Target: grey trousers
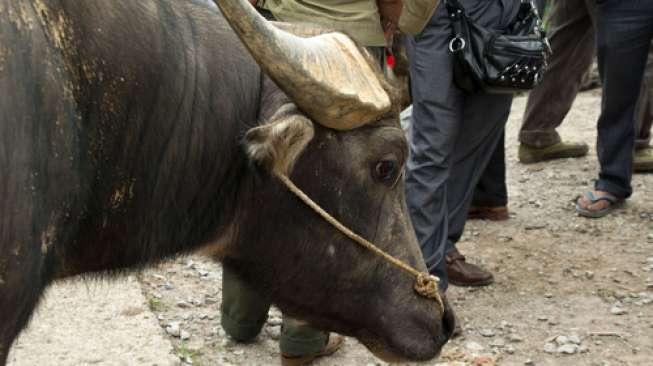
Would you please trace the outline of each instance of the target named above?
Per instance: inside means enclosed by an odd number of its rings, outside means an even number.
[[[565,0],[556,2],[551,18],[549,36],[553,53],[549,61],[549,67],[542,84],[530,93],[519,137],[521,143],[535,147],[547,147],[562,141],[556,130],[561,124],[571,108],[582,83],[583,76],[591,65],[596,54],[596,37],[595,22],[596,0]],[[649,146],[651,127],[653,123],[653,94],[650,90],[653,86],[653,50],[651,50],[646,69],[646,75],[642,83],[637,110],[636,125],[637,148]]]
[[[412,222],[429,272],[442,278],[441,289],[446,290],[448,283],[444,262],[445,253],[454,247],[462,234],[475,187],[501,137],[510,111],[512,95],[466,94],[453,84],[453,58],[447,47],[452,33],[450,23],[443,1],[422,33],[407,39],[407,50],[410,61],[413,103],[412,121],[409,133],[410,150],[406,170],[406,199]],[[513,14],[512,9],[504,9],[504,4],[515,4],[513,2],[462,0],[463,4],[469,13],[487,24],[505,25]]]

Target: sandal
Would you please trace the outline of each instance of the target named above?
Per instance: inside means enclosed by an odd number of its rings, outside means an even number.
[[[606,207],[596,211],[581,207],[580,202],[580,197],[576,203],[576,211],[579,215],[590,218],[600,218],[605,216],[610,213],[614,209],[620,207],[623,203],[625,199],[618,198],[610,193],[603,195],[599,196],[595,196],[593,192],[590,191],[585,194],[585,198],[589,200],[591,205],[592,204],[602,201],[606,201],[610,204]]]

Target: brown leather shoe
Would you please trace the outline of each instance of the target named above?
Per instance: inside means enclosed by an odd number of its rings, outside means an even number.
[[[468,211],[468,219],[471,220],[477,219],[479,220],[502,221],[509,220],[510,218],[509,212],[506,206],[493,207],[475,206],[471,206]]]
[[[344,338],[343,336],[331,334],[329,338],[328,342],[322,349],[317,352],[313,354],[302,356],[290,356],[281,354],[281,362],[283,366],[301,366],[306,365],[310,363],[316,359],[320,357],[328,356],[334,353],[341,348],[344,342]]]
[[[473,287],[486,286],[491,284],[495,281],[493,275],[489,272],[473,264],[467,263],[465,256],[461,254],[458,250],[454,248],[445,256],[446,268],[450,284],[463,287]]]

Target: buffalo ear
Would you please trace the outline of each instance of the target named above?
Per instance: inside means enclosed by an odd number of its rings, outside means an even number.
[[[280,174],[288,175],[296,161],[310,141],[313,139],[314,133],[313,123],[307,118],[300,114],[285,114],[273,119],[272,122],[249,130],[245,136],[247,153],[250,158],[258,164],[265,167],[272,172]]]

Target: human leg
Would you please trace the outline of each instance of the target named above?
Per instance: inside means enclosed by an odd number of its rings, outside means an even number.
[[[270,306],[270,302],[261,296],[238,276],[227,264],[223,264],[222,291],[221,324],[228,335],[240,342],[246,342],[251,341],[259,334],[262,327],[266,322]]]
[[[653,86],[653,45],[649,52],[648,58],[638,102],[636,110],[636,140],[633,167],[634,172],[646,172],[653,171],[653,147],[650,146],[651,133],[651,129],[653,122],[653,93],[651,89]]]
[[[505,95],[484,95],[480,94],[466,97],[462,131],[466,134],[461,136],[455,147],[451,172],[448,186],[447,205],[449,209],[449,222],[448,239],[449,247],[454,248],[449,252],[448,263],[449,280],[453,284],[467,286],[479,286],[493,283],[493,277],[487,272],[476,266],[466,263],[466,258],[454,249],[463,232],[470,204],[474,196],[474,188],[481,177],[482,172],[486,169],[494,152],[502,140],[505,124],[508,118],[512,102],[512,97]]]
[[[509,216],[507,208],[508,198],[506,183],[505,144],[505,131],[504,131],[487,165],[476,186],[473,197],[472,204],[469,210],[468,219],[484,219],[496,221],[508,220]]]
[[[601,170],[592,196],[599,197],[610,195],[618,200],[626,199],[632,194],[631,180],[632,174],[633,152],[635,141],[635,108],[653,33],[653,3],[638,1],[621,2],[614,0],[605,0],[597,5],[597,32],[599,67],[603,84],[603,98],[601,114],[598,124],[598,138],[597,149]],[[590,200],[587,195],[577,201],[579,214],[586,210],[597,212],[611,206],[613,200]],[[622,60],[628,60],[627,65]]]
[[[581,156],[586,154],[588,147],[584,144],[563,143],[556,130],[560,125],[569,111],[578,92],[585,72],[592,63],[595,53],[595,34],[593,26],[591,11],[585,0],[567,0],[556,2],[551,19],[550,41],[553,52],[549,60],[549,67],[541,84],[530,93],[519,137],[521,143],[519,156],[521,162],[528,163],[555,158]]]
[[[453,85],[453,59],[447,48],[451,32],[449,20],[444,6],[440,6],[421,34],[407,39],[407,52],[410,60],[411,86],[413,101],[413,109],[409,140],[409,156],[406,167],[406,199],[409,212],[427,267],[431,273],[441,278],[441,289],[446,290],[447,280],[444,262],[447,241],[448,213],[446,201],[447,181],[449,177],[450,159],[459,130],[462,105],[463,92]]]

